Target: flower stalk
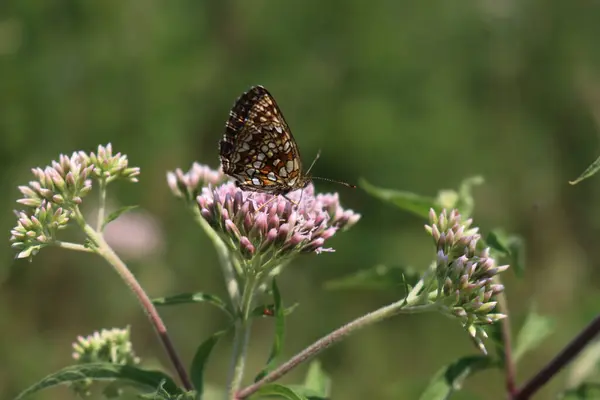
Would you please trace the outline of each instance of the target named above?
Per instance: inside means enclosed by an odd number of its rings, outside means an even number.
[[[251,329],[251,322],[250,314],[257,285],[257,277],[249,277],[246,281],[240,307],[239,314],[235,323],[235,329],[232,356],[232,363],[230,375],[228,392],[231,398],[234,398],[241,385],[244,373],[247,351]]]
[[[107,185],[118,179],[136,183],[141,170],[137,167],[129,167],[127,156],[120,153],[113,154],[112,145],[98,147],[97,153],[74,152],[70,157],[60,154],[58,162],[53,160],[49,167],[32,169],[35,179],[26,186],[20,186],[19,190],[23,196],[17,203],[34,210],[17,212],[17,224],[11,232],[12,247],[19,251],[16,258],[31,258],[46,246],[56,246],[73,250],[97,253],[111,265],[135,295],[148,317],[159,337],[185,389],[189,391],[193,389],[191,381],[176,351],[165,326],[155,307],[135,277],[123,262],[106,242],[101,231],[105,222],[106,196]],[[98,218],[95,229],[86,222],[80,209],[85,197],[92,189],[92,181],[97,181],[100,190]],[[73,221],[83,230],[89,241],[85,245],[57,240],[57,234]]]
[[[324,247],[325,242],[337,232],[348,228],[356,223],[361,216],[350,210],[345,210],[340,206],[337,194],[315,194],[312,183],[302,190],[289,193],[285,197],[266,193],[242,191],[220,171],[215,171],[196,162],[188,172],[177,169],[167,174],[167,181],[174,195],[184,200],[201,226],[213,242],[217,251],[233,308],[236,312],[235,333],[228,387],[229,398],[235,398],[242,383],[251,326],[250,314],[256,294],[264,291],[268,279],[279,273],[292,259],[301,254],[330,252],[334,250]],[[244,289],[240,296],[239,289],[242,285]]]
[[[253,384],[237,392],[233,398],[237,400],[245,399],[253,394],[266,384],[276,381],[285,375],[299,365],[311,359],[328,348],[344,339],[351,334],[359,330],[383,321],[393,316],[404,313],[407,314],[418,313],[437,310],[439,306],[435,303],[429,304],[415,304],[407,303],[406,299],[402,299],[358,318],[346,324],[315,342],[297,354],[261,379]]]
[[[175,348],[168,333],[165,325],[156,308],[133,274],[129,270],[126,265],[118,256],[106,242],[102,234],[86,223],[80,211],[76,208],[75,213],[75,218],[95,247],[95,251],[109,263],[119,275],[135,295],[155,330],[164,347],[166,352],[178,375],[184,387],[188,391],[193,390],[193,386],[184,365]]]

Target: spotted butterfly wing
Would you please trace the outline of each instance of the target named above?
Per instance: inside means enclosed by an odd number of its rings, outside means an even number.
[[[291,191],[305,187],[311,179],[303,174],[302,165],[298,148],[293,136],[276,102],[269,92],[263,86],[254,86],[247,92],[241,95],[232,108],[226,127],[224,136],[220,143],[220,157],[223,169],[225,173],[235,178],[237,186],[245,190],[278,194],[285,194]]]

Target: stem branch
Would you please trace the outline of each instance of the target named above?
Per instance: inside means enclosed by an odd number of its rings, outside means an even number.
[[[437,304],[433,304],[418,306],[411,306],[402,299],[356,319],[325,336],[306,348],[286,362],[257,382],[239,391],[234,399],[243,399],[253,394],[263,386],[280,378],[300,364],[345,338],[347,336],[361,328],[366,327],[400,313],[404,312],[408,313],[411,308],[418,308],[413,312],[422,312],[439,307]]]
[[[240,292],[233,265],[226,245],[208,223],[201,215],[197,206],[197,205],[190,207],[197,223],[201,226],[213,243],[217,252],[219,260],[224,276],[226,287],[234,309],[241,306]]]
[[[57,240],[53,242],[53,245],[59,247],[71,250],[94,253],[95,251],[94,250],[84,246],[85,245],[75,243],[59,241]]]
[[[193,390],[193,386],[185,368],[177,353],[168,333],[166,327],[152,302],[135,277],[123,262],[106,242],[102,235],[85,222],[79,210],[76,210],[77,220],[87,235],[94,243],[97,247],[96,252],[110,263],[136,296],[163,344],[169,358],[175,368],[180,379],[184,387],[187,391]]]
[[[516,378],[516,367],[512,351],[512,341],[510,319],[508,307],[505,294],[502,291],[497,297],[499,311],[507,316],[500,321],[499,320],[504,351],[505,384],[505,385],[509,398],[513,398],[517,391],[515,380]],[[497,276],[495,278],[496,283],[501,283]]]
[[[249,317],[252,305],[257,279],[253,276],[248,276],[245,284],[241,302],[241,308],[235,326],[234,344],[232,358],[232,364],[229,382],[229,394],[230,398],[235,399],[237,390],[240,388],[243,377],[249,339],[251,329],[251,320]]]
[[[97,220],[97,224],[96,232],[102,232],[102,227],[104,223],[106,204],[106,179],[102,177],[99,181],[99,202]]]

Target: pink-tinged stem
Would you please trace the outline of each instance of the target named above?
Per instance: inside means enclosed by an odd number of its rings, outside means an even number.
[[[132,291],[137,298],[159,337],[164,347],[171,362],[175,368],[180,379],[184,387],[187,391],[193,390],[193,386],[185,368],[180,358],[177,353],[165,326],[156,308],[135,277],[129,270],[125,264],[116,254],[106,242],[101,234],[85,223],[80,213],[77,218],[88,237],[94,242],[97,247],[97,252],[110,263]]]

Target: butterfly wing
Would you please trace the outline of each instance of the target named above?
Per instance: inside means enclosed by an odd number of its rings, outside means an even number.
[[[300,187],[305,179],[302,175],[302,167],[298,147],[290,130],[276,102],[269,92],[263,86],[254,86],[247,92],[241,95],[232,108],[226,127],[224,136],[220,143],[220,157],[224,172],[237,180],[238,186],[248,190],[283,194]]]

